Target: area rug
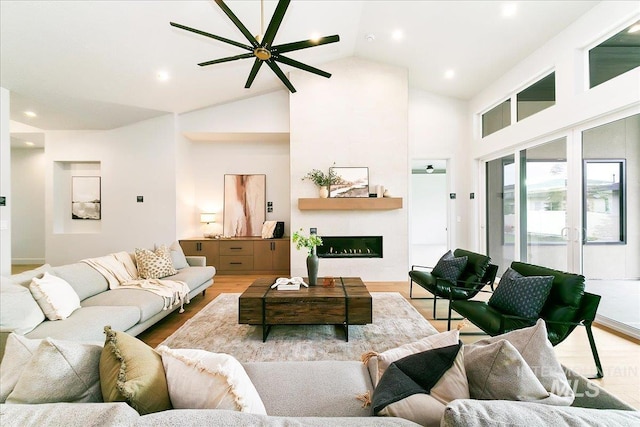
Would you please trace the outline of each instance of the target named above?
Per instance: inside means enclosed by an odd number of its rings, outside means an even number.
[[[174,348],[195,348],[214,352],[231,354],[241,362],[293,360],[297,361],[316,360],[359,360],[362,353],[369,351],[381,352],[438,332],[400,293],[392,292],[372,292],[373,323],[368,325],[353,325],[349,327],[349,342],[345,342],[343,328],[330,325],[273,326],[266,342],[262,343],[262,326],[238,325],[238,302],[240,294],[222,293],[159,345]]]

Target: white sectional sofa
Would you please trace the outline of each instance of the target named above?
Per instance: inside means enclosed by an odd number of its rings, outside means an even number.
[[[124,331],[132,335],[137,335],[180,307],[178,306],[163,309],[165,303],[162,297],[146,290],[132,289],[120,289],[110,290],[107,279],[95,269],[86,263],[79,262],[55,267],[46,264],[36,269],[13,275],[8,278],[3,278],[0,293],[2,308],[0,312],[0,358],[4,351],[4,347],[8,334],[12,332],[22,333],[28,338],[43,338],[48,337],[66,340],[89,341],[104,341],[103,327],[110,324],[114,329]],[[29,311],[37,311],[37,306],[28,288],[33,278],[41,276],[46,272],[61,278],[68,282],[79,297],[81,307],[75,311],[66,319],[53,321],[45,319],[34,328],[30,324],[27,328],[29,332],[23,333],[24,328],[20,323],[28,323]],[[206,291],[212,284],[216,271],[214,267],[207,266],[205,257],[191,256],[187,257],[183,255],[181,264],[175,262],[178,273],[163,279],[183,281],[188,285],[190,298]]]

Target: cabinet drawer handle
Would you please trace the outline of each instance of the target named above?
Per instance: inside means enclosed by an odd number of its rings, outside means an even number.
[[[242,262],[230,262],[231,265],[242,265]]]
[[[242,250],[242,247],[232,247],[229,249],[234,250]]]

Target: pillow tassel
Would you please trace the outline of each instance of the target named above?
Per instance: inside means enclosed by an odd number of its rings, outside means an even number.
[[[356,396],[357,399],[363,402],[362,408],[365,408],[371,406],[372,401],[371,400],[371,395],[369,390],[368,390],[364,393],[360,394]]]
[[[378,353],[373,351],[368,351],[370,352],[366,352],[361,355],[361,361],[366,365],[372,357],[377,357],[378,355]]]
[[[460,331],[468,326],[468,321],[466,318],[461,321],[463,322],[458,323],[456,327],[456,329]]]

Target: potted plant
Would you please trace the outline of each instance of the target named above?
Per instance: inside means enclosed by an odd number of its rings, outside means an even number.
[[[292,240],[296,245],[296,249],[306,248],[308,252],[307,260],[306,260],[309,284],[310,285],[316,285],[317,279],[319,260],[316,251],[317,246],[322,246],[323,243],[321,237],[311,233],[308,238],[302,234],[302,229],[293,233]]]
[[[313,169],[304,176],[301,180],[308,180],[312,181],[315,185],[319,187],[319,194],[321,198],[327,198],[329,194],[329,186],[340,183],[341,179],[339,175],[330,168],[328,174],[326,174],[322,171],[317,169]]]

